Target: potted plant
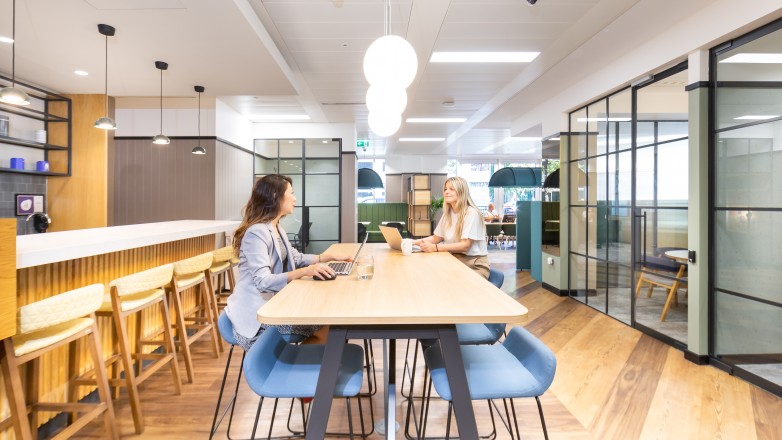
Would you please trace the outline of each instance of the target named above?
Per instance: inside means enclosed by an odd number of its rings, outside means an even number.
[[[434,217],[440,214],[444,203],[444,199],[441,195],[440,197],[432,197],[430,205],[430,218],[433,224],[433,229],[440,217],[436,218]]]

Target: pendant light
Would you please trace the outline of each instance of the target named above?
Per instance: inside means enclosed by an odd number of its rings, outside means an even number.
[[[163,134],[163,78],[163,71],[168,69],[168,65],[166,62],[160,61],[156,61],[155,64],[156,68],[160,70],[160,134],[156,135],[152,140],[153,144],[162,145],[166,145],[170,144],[170,139]]]
[[[15,38],[15,8],[16,0],[13,0],[12,5],[12,71],[11,86],[0,89],[0,102],[8,104],[19,105],[30,105],[30,99],[26,92],[19,88],[15,88],[15,47],[16,43]]]
[[[202,86],[194,86],[195,91],[198,93],[198,140],[200,144],[201,136],[201,95],[206,89]],[[191,153],[195,155],[206,155],[206,150],[202,145],[198,145],[192,149]]]
[[[108,106],[109,98],[107,89],[108,85],[108,36],[115,36],[115,28],[106,24],[98,24],[99,33],[105,36],[105,116],[96,120],[93,127],[106,130],[116,130],[117,128],[115,121],[108,116]]]
[[[401,125],[401,114],[407,106],[407,96],[406,89],[415,78],[417,69],[417,57],[414,49],[410,43],[402,37],[390,34],[389,24],[390,18],[390,0],[385,0],[384,13],[384,35],[373,42],[368,48],[363,61],[363,68],[366,78],[370,85],[366,98],[366,103],[369,110],[368,123],[371,130],[380,137],[390,136],[397,132]]]

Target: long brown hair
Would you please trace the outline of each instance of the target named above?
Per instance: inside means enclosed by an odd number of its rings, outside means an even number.
[[[235,232],[233,239],[233,246],[237,254],[238,254],[244,234],[249,227],[255,224],[269,222],[278,216],[280,212],[280,206],[289,185],[292,185],[292,179],[287,176],[276,174],[271,174],[263,177],[254,184],[250,198],[243,210],[243,218],[242,222]]]
[[[472,199],[469,192],[469,184],[464,178],[457,176],[446,179],[443,189],[449,181],[456,193],[456,206],[452,206],[446,202],[444,205],[444,212],[443,219],[445,230],[449,229],[451,218],[451,211],[455,210],[458,211],[456,225],[457,239],[461,239],[464,220],[469,209],[475,209],[480,215],[480,211]]]

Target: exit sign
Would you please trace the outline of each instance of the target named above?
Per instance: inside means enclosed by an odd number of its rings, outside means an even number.
[[[367,140],[357,140],[356,143],[356,147],[360,148],[364,147],[368,147],[369,141]]]

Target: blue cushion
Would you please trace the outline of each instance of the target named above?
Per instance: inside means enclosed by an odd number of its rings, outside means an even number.
[[[232,323],[227,315],[225,311],[222,311],[218,318],[218,327],[220,334],[224,341],[231,345],[237,345],[237,341],[235,339],[233,335],[233,327]]]
[[[276,328],[269,328],[262,333],[258,340],[247,353],[244,363],[244,371],[248,385],[260,396],[275,398],[314,397],[325,346],[321,345],[293,345],[286,343]],[[363,377],[363,348],[354,344],[347,344],[344,350],[335,392],[335,397],[346,397],[355,396],[360,390]]]
[[[503,398],[534,397],[542,395],[551,384],[556,368],[556,360],[550,349],[525,330],[515,326],[511,331],[503,344],[487,346],[461,346],[461,352],[472,400]],[[439,344],[425,351],[425,357],[435,389],[444,400],[451,400],[451,394],[440,349]]]
[[[488,280],[494,285],[498,288],[501,288],[504,281],[504,275],[502,272],[492,269],[490,269]]]
[[[493,344],[499,340],[505,328],[505,324],[457,324],[456,329],[459,343],[463,345],[470,345]]]

